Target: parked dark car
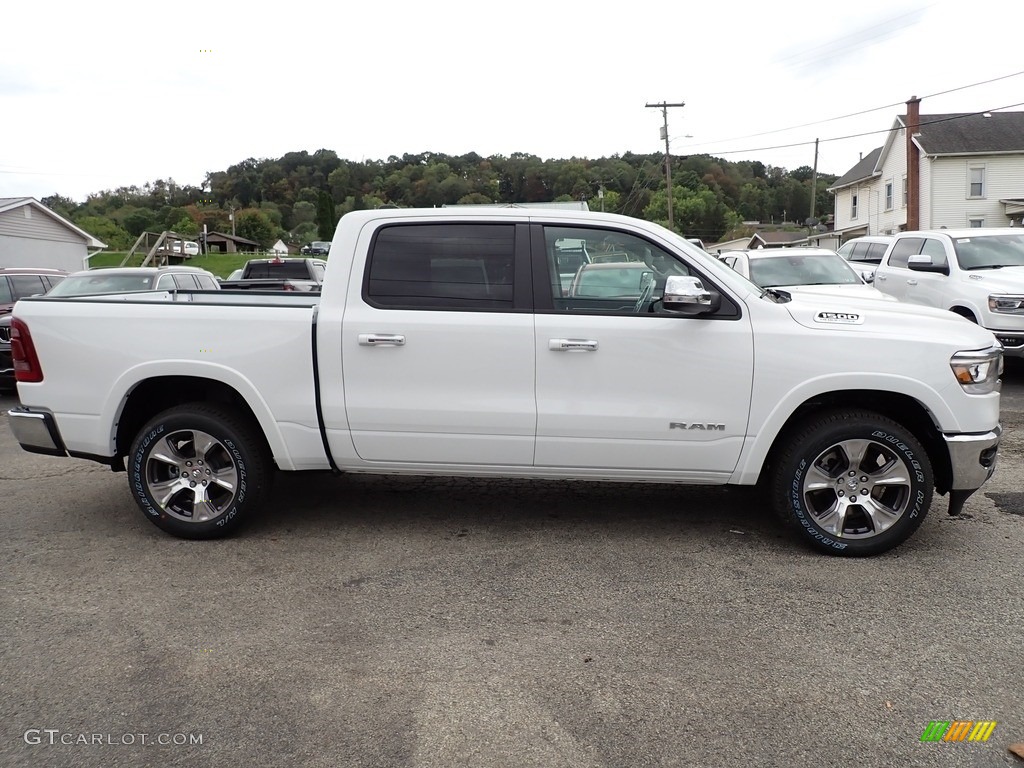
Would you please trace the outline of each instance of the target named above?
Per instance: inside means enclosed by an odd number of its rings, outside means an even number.
[[[11,314],[0,317],[0,393],[7,393],[13,391],[16,387],[11,350]]]
[[[303,245],[300,249],[300,253],[304,255],[320,255],[325,256],[329,254],[331,245],[331,242],[327,241],[314,241]]]
[[[64,279],[68,273],[64,270],[44,268],[0,268],[0,315],[9,314],[18,300],[29,296],[45,294],[54,286]]]

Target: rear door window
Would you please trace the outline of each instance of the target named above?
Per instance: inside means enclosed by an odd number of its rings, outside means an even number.
[[[909,256],[919,254],[924,242],[924,238],[916,237],[908,237],[897,240],[889,257],[888,265],[892,267],[907,268]]]
[[[382,228],[374,237],[364,287],[366,301],[374,306],[386,308],[462,309],[512,311],[513,300],[516,230],[514,224],[443,223],[437,224],[394,225]]]
[[[849,261],[866,261],[868,250],[868,243],[858,242],[853,245],[849,257]]]
[[[888,245],[887,243],[869,243],[867,246],[866,253],[863,260],[870,263],[879,264],[883,258]]]
[[[173,274],[175,284],[179,290],[192,291],[197,290],[198,286],[194,275],[190,273]]]
[[[45,293],[48,289],[41,276],[35,275],[9,275],[14,300]]]

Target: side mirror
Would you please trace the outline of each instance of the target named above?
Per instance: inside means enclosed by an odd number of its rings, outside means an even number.
[[[949,270],[947,264],[935,264],[931,256],[924,254],[916,254],[908,257],[908,268],[912,271],[931,273],[949,274]]]
[[[721,304],[721,296],[716,292],[707,290],[699,278],[691,276],[668,276],[662,298],[662,307],[665,311],[673,313],[694,316],[711,313],[718,310]]]

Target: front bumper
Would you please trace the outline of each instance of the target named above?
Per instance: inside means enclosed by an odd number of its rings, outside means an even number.
[[[1002,346],[1004,357],[1024,357],[1024,332],[1016,331],[1008,331],[989,329],[996,337]]]
[[[9,422],[11,430],[21,447],[28,452],[58,456],[66,456],[67,452],[65,448],[52,413],[41,411],[33,411],[23,407],[17,407],[8,411]]]
[[[944,435],[951,462],[952,472],[951,491],[974,491],[981,487],[991,476],[995,470],[997,461],[997,452],[1001,434],[1001,426],[997,425],[993,431],[983,434],[968,434]]]

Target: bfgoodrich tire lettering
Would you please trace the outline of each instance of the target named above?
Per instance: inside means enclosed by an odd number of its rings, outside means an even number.
[[[772,479],[773,498],[782,517],[794,525],[811,547],[830,554],[851,556],[876,554],[889,550],[907,539],[919,526],[928,512],[933,493],[933,475],[929,458],[918,440],[906,429],[890,419],[874,412],[841,410],[818,415],[784,437]]]
[[[245,522],[259,505],[269,482],[269,461],[263,442],[250,424],[229,408],[203,403],[190,403],[168,409],[145,424],[134,440],[128,458],[128,470],[130,489],[137,503],[149,520],[164,531],[183,538],[204,539],[227,535]]]

